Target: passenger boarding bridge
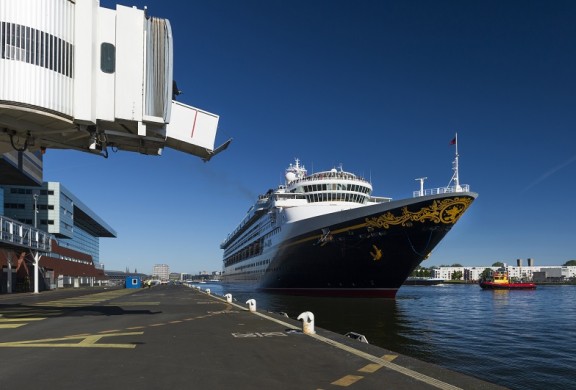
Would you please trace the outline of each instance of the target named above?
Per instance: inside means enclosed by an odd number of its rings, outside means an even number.
[[[158,156],[166,146],[208,160],[228,146],[231,140],[214,149],[219,116],[174,100],[179,93],[173,75],[173,43],[171,26],[168,20],[148,16],[145,10],[117,5],[116,10],[99,7],[99,0],[1,0],[0,5],[0,143],[0,154],[12,151],[44,151],[50,148],[76,150],[108,157],[110,151],[122,150]]]

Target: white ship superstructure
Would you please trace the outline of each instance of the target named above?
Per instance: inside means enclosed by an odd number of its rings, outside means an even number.
[[[259,196],[257,201],[237,228],[220,246],[225,249],[224,258],[232,258],[226,267],[227,277],[232,279],[236,273],[241,278],[251,280],[257,279],[257,275],[265,270],[269,260],[270,249],[274,248],[288,237],[285,225],[313,217],[382,202],[389,202],[391,198],[379,198],[371,197],[372,185],[366,180],[348,172],[334,168],[330,171],[320,172],[308,176],[305,168],[297,158],[294,164],[290,164],[285,173],[286,184]],[[254,268],[250,274],[243,271],[247,268]],[[229,268],[231,264],[239,264],[232,269]],[[241,261],[246,258],[251,261]]]

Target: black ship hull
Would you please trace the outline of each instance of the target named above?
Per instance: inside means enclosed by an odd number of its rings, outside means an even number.
[[[424,197],[401,202],[392,202],[387,205],[366,207],[365,210],[343,211],[298,222],[287,228],[293,231],[306,231],[302,234],[295,234],[278,246],[266,270],[255,282],[258,290],[286,294],[325,296],[376,297],[394,298],[398,290],[412,272],[431,252],[446,235],[476,197],[473,192]],[[358,215],[352,219],[349,215]]]

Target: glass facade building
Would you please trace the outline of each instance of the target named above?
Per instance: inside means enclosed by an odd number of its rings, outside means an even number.
[[[2,186],[3,192],[3,215],[5,216],[36,227],[53,235],[61,248],[67,248],[90,255],[96,267],[100,269],[99,237],[116,237],[116,232],[96,214],[68,190],[60,182],[45,182],[39,187],[11,185]]]

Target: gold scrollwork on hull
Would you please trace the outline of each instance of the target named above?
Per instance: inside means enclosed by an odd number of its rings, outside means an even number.
[[[431,221],[435,223],[452,224],[456,223],[460,217],[473,201],[472,197],[455,197],[432,202],[432,204],[415,212],[409,211],[407,206],[402,208],[402,213],[399,217],[389,212],[376,217],[366,218],[366,224],[369,226],[388,229],[391,225],[399,225],[406,226],[413,222],[420,222]]]

